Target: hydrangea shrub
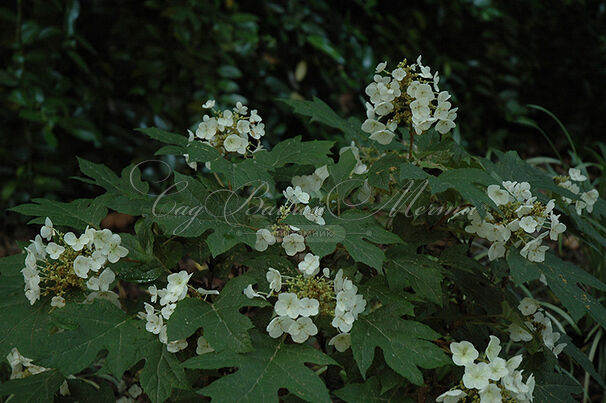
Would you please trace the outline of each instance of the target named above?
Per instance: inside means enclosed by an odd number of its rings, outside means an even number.
[[[212,99],[204,103],[202,121],[185,136],[149,127],[138,131],[163,144],[156,154],[163,158],[125,167],[120,175],[97,163],[80,159],[81,180],[104,191],[98,198],[62,202],[40,199],[12,210],[31,217],[39,232],[20,255],[0,259],[4,325],[0,331],[0,346],[7,370],[0,394],[20,401],[87,400],[93,394],[105,400],[165,402],[208,398],[218,402],[339,401],[538,402],[571,401],[583,390],[569,370],[571,361],[604,387],[590,360],[554,322],[556,313],[575,323],[583,319],[606,327],[606,309],[591,290],[606,291],[606,285],[561,256],[557,248],[564,236],[575,236],[595,248],[606,247],[600,220],[606,216],[606,204],[591,183],[584,164],[555,171],[523,161],[516,152],[494,152],[490,159],[471,155],[452,139],[458,111],[449,92],[439,89],[439,76],[417,58],[416,63],[401,62],[390,72],[382,62],[367,89],[366,118],[345,120],[320,100],[284,100],[297,114],[333,128],[338,141],[303,141],[297,136],[265,149],[262,112],[240,104],[222,110]],[[137,220],[130,232],[115,233],[99,224],[109,211],[131,215]],[[159,182],[144,180],[145,163],[167,168],[176,159],[185,162]]]

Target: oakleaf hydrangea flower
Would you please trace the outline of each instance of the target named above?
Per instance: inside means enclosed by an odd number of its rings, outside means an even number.
[[[565,225],[559,222],[559,215],[554,214],[555,201],[551,200],[546,205],[538,201],[533,197],[528,182],[520,182],[505,181],[500,185],[490,185],[487,189],[487,196],[499,207],[500,211],[489,211],[483,219],[475,208],[470,209],[468,213],[470,224],[465,227],[465,231],[479,236],[492,243],[487,253],[490,260],[494,260],[505,256],[509,247],[520,247],[520,254],[525,258],[534,262],[543,262],[545,258],[545,252],[550,248],[542,244],[542,240],[549,235],[552,240],[557,240],[558,235],[562,234],[566,229]]]
[[[366,104],[367,118],[362,125],[362,130],[369,134],[369,138],[383,145],[390,144],[395,136],[397,127],[402,125],[418,135],[428,130],[433,126],[438,133],[445,134],[456,126],[454,122],[457,116],[457,108],[452,108],[449,93],[438,89],[439,78],[437,72],[432,76],[430,67],[422,65],[420,55],[415,63],[410,64],[405,60],[397,65],[393,71],[389,72],[385,62],[380,63],[377,67],[373,82],[368,85],[365,90],[370,102]]]
[[[302,235],[295,233],[291,233],[283,238],[282,242],[282,246],[284,249],[287,255],[292,256],[296,254],[305,250],[305,242],[304,244],[305,239]]]
[[[25,284],[24,292],[26,297],[32,305],[43,295],[52,295],[51,306],[59,308],[65,305],[65,297],[73,290],[88,289],[96,291],[87,295],[87,302],[99,296],[117,302],[118,296],[109,289],[116,277],[111,269],[107,268],[97,275],[105,266],[107,262],[114,263],[128,254],[128,250],[120,245],[121,239],[118,234],[113,234],[109,229],[99,230],[88,227],[79,236],[72,232],[63,233],[56,229],[50,219],[46,218],[45,223],[40,232],[25,250],[26,254],[25,266],[22,270]]]
[[[476,401],[485,402],[515,401],[520,402],[532,402],[535,383],[532,373],[524,379],[523,371],[517,370],[522,361],[522,356],[518,355],[507,360],[498,356],[502,350],[499,339],[495,336],[490,336],[490,341],[482,356],[470,341],[452,342],[450,346],[453,361],[456,365],[463,366],[465,370],[460,384],[439,396],[435,401],[442,402]]]
[[[159,289],[154,285],[148,287],[148,291],[151,297],[150,299],[152,303],[159,302],[160,307],[157,308],[148,303],[144,304],[145,308],[145,312],[139,312],[138,317],[146,321],[146,330],[151,333],[158,335],[160,342],[165,344],[168,352],[175,353],[186,348],[188,344],[186,340],[178,340],[168,341],[166,321],[171,317],[176,307],[177,302],[184,299],[187,296],[189,288],[188,283],[192,274],[183,270],[177,273],[172,273],[166,277],[168,283],[165,288]]]
[[[591,187],[587,176],[583,175],[580,168],[570,168],[567,176],[555,176],[554,179],[555,183],[571,192],[580,198],[577,200],[573,200],[567,197],[562,197],[562,199],[566,204],[573,205],[577,214],[581,215],[585,209],[588,213],[593,213],[593,208],[599,197],[599,192]],[[581,187],[590,190],[581,191]]]
[[[566,343],[557,343],[561,336],[560,333],[553,331],[553,327],[551,319],[545,313],[545,312],[533,298],[523,298],[518,305],[519,310],[525,318],[524,325],[528,329],[536,334],[540,335],[542,341],[545,347],[549,350],[557,357],[562,350],[566,347]],[[534,338],[533,334],[518,324],[512,323],[508,329],[512,341],[517,342],[529,342]]]
[[[258,114],[257,110],[252,110],[248,116],[248,107],[237,101],[235,108],[231,109],[219,110],[215,109],[216,103],[214,100],[208,100],[202,105],[203,109],[209,110],[211,115],[205,114],[194,132],[188,129],[188,143],[199,141],[215,148],[223,155],[230,153],[235,153],[243,156],[256,151],[262,149],[260,140],[265,134],[265,127],[260,116]],[[197,170],[197,163],[190,160],[190,154],[184,154],[187,164],[193,169]]]
[[[357,287],[348,279],[343,277],[343,273],[340,269],[333,282],[326,276],[316,276],[319,272],[319,257],[309,253],[301,263],[311,267],[300,271],[313,272],[313,276],[300,274],[295,277],[283,275],[273,268],[269,268],[266,277],[270,287],[270,294],[254,293],[258,296],[271,298],[277,292],[277,299],[274,304],[275,317],[269,322],[266,329],[271,338],[277,338],[285,334],[290,335],[292,340],[297,343],[303,343],[310,337],[316,335],[318,330],[313,318],[320,316],[327,316],[332,317],[331,323],[340,333],[329,341],[329,345],[333,345],[339,351],[345,351],[351,344],[349,333],[357,316],[365,310],[366,302],[362,295],[357,294]],[[252,285],[246,287],[252,291]],[[325,271],[330,275],[330,270]]]

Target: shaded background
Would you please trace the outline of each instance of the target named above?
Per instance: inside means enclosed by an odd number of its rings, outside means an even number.
[[[554,112],[569,130],[582,156],[604,138],[606,101],[606,7],[603,2],[494,0],[361,1],[290,0],[280,1],[106,1],[12,0],[0,5],[0,211],[38,196],[64,201],[91,196],[91,188],[68,177],[78,175],[76,156],[104,163],[116,171],[133,161],[149,158],[158,146],[131,129],[144,126],[155,126],[182,133],[201,119],[201,103],[208,98],[216,98],[225,107],[239,99],[258,109],[266,124],[268,145],[301,133],[307,139],[335,136],[324,128],[303,124],[278,98],[319,96],[343,115],[363,115],[363,92],[378,61],[387,60],[391,66],[404,58],[414,59],[422,53],[424,63],[441,72],[441,87],[450,91],[459,110],[457,134],[466,148],[483,156],[492,147],[518,150],[524,157],[542,155],[555,156],[538,130],[527,125],[538,123],[565,156],[569,147],[562,132],[551,118],[524,105],[538,104]],[[0,218],[3,236],[13,237],[25,219],[11,213]]]

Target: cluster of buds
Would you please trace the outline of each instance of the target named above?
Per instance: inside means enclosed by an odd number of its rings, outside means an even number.
[[[542,240],[548,236],[553,240],[557,240],[559,235],[566,230],[566,225],[558,221],[560,216],[554,213],[555,201],[551,200],[546,205],[538,201],[531,193],[529,183],[505,181],[501,185],[492,185],[487,188],[488,197],[497,205],[500,211],[487,212],[483,220],[475,208],[470,209],[468,217],[471,222],[465,229],[468,233],[476,234],[492,243],[488,251],[489,260],[494,260],[504,256],[509,247],[517,247],[523,245],[520,254],[529,261],[538,262],[543,262],[545,258],[545,252],[550,248],[542,244]]]
[[[455,127],[455,123],[457,108],[451,108],[450,95],[447,91],[440,91],[438,86],[439,77],[437,72],[432,75],[429,67],[422,64],[420,55],[415,64],[408,64],[406,60],[399,63],[396,69],[390,72],[386,70],[387,62],[382,62],[376,67],[374,81],[367,86],[365,91],[371,101],[366,104],[367,112],[367,118],[362,126],[362,130],[370,134],[370,139],[385,145],[391,143],[395,135],[395,131],[399,125],[403,125],[413,131],[419,135],[428,130],[435,124],[435,130],[442,134],[446,133]]]
[[[51,220],[46,218],[45,223],[40,232],[26,249],[25,268],[22,269],[25,285],[25,294],[32,305],[43,295],[53,295],[51,305],[60,308],[65,305],[65,297],[70,291],[87,289],[93,291],[88,299],[99,297],[108,299],[117,304],[118,296],[110,290],[110,285],[115,281],[115,275],[110,268],[103,269],[107,263],[115,263],[128,254],[128,250],[121,245],[120,235],[112,233],[109,229],[97,230],[93,228],[87,227],[84,233],[78,236],[71,232],[63,233],[55,229]]]
[[[522,362],[522,356],[518,355],[506,360],[498,356],[502,349],[499,339],[495,336],[490,336],[490,341],[482,357],[471,342],[465,341],[451,343],[450,348],[452,355],[452,359],[455,365],[464,367],[465,371],[460,384],[439,396],[435,401],[448,403],[465,402],[532,402],[535,380],[532,374],[523,381],[523,370],[516,370]]]
[[[563,350],[566,346],[566,343],[556,344],[561,336],[559,332],[554,332],[551,320],[539,306],[536,301],[531,298],[523,298],[518,306],[518,308],[525,317],[524,325],[526,326],[526,329],[518,324],[512,323],[508,329],[512,341],[517,342],[528,342],[532,340],[533,336],[528,330],[540,335],[542,341],[546,348],[550,350],[557,357]]]
[[[252,110],[248,115],[248,108],[239,101],[232,110],[227,109],[222,111],[215,109],[215,100],[209,100],[203,106],[203,108],[211,111],[212,116],[205,114],[202,121],[198,126],[195,132],[188,130],[189,138],[189,142],[197,140],[210,145],[217,149],[223,155],[230,153],[236,153],[244,156],[248,152],[254,152],[262,148],[260,140],[265,134],[265,126],[262,122],[262,118],[258,115],[257,110]],[[188,165],[193,169],[197,169],[197,164],[194,162],[189,162],[189,155],[185,154],[184,156]]]
[[[582,174],[580,169],[576,168],[570,168],[567,176],[558,176],[554,177],[555,183],[562,187],[579,196],[579,200],[574,201],[568,197],[563,197],[562,200],[569,205],[574,204],[577,214],[580,216],[585,208],[588,213],[592,213],[594,204],[596,203],[599,197],[599,193],[596,189],[592,189],[582,192],[581,191],[581,185],[586,187],[589,183],[588,178]]]
[[[266,330],[272,338],[277,338],[285,334],[289,334],[295,343],[303,343],[310,337],[316,335],[318,330],[311,317],[322,316],[331,318],[331,324],[339,333],[328,342],[339,351],[345,351],[350,345],[350,339],[349,332],[358,316],[366,307],[366,301],[363,296],[357,293],[358,289],[351,281],[343,276],[343,271],[339,270],[332,281],[330,277],[330,269],[324,268],[320,276],[320,258],[308,252],[298,266],[299,275],[292,277],[284,275],[273,268],[269,268],[266,277],[269,284],[270,293],[255,291],[250,283],[243,291],[248,298],[264,298],[277,297],[274,307],[275,316],[268,325]]]

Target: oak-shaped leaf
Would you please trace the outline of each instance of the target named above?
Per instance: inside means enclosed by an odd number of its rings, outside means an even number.
[[[185,339],[202,327],[204,336],[216,351],[229,350],[237,352],[246,352],[251,350],[252,346],[248,330],[253,327],[251,320],[245,315],[241,314],[239,310],[246,306],[264,306],[269,304],[260,298],[250,299],[243,294],[243,290],[249,283],[254,282],[248,275],[242,275],[233,279],[226,284],[218,297],[214,301],[209,302],[199,299],[189,298],[179,302],[168,322],[168,340],[174,340]]]
[[[211,397],[213,402],[219,403],[226,402],[259,402],[270,403],[279,401],[278,394],[279,389],[285,388],[298,397],[308,402],[330,402],[329,393],[322,379],[310,368],[304,364],[309,363],[320,365],[338,365],[334,360],[320,351],[304,344],[285,344],[279,340],[273,339],[266,335],[254,332],[252,336],[253,351],[246,353],[240,354],[227,350],[209,353],[189,359],[183,364],[186,368],[199,369],[217,369],[231,367],[238,367],[236,372],[218,379],[198,392]]]
[[[368,315],[360,315],[354,324],[351,334],[351,340],[353,355],[363,377],[373,362],[376,347],[380,347],[386,362],[393,370],[418,386],[423,383],[423,377],[420,368],[431,369],[448,364],[450,360],[440,348],[430,341],[440,338],[440,335],[424,324],[415,321],[407,320],[401,318],[402,313],[401,309],[389,306],[380,308]]]
[[[11,401],[22,403],[44,403],[53,402],[54,398],[65,378],[59,371],[53,369],[48,371],[33,375],[20,379],[13,379],[0,384],[0,397],[7,396],[12,396]]]
[[[69,303],[63,308],[55,310],[52,314],[53,322],[63,327],[64,331],[55,333],[39,340],[40,357],[37,363],[46,367],[59,369],[65,375],[75,374],[90,366],[95,360],[100,352],[107,351],[107,355],[105,359],[105,367],[109,373],[119,377],[142,358],[137,344],[148,337],[144,328],[144,322],[125,313],[107,300],[96,299],[91,304]]]

